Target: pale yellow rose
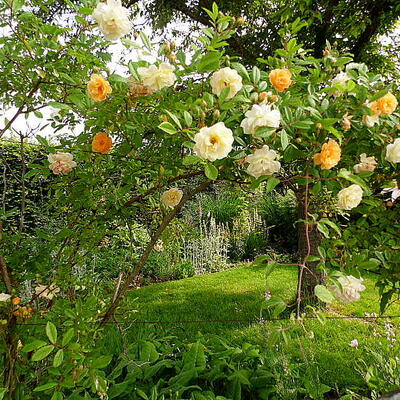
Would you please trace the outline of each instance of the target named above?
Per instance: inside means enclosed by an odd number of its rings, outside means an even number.
[[[9,300],[11,297],[11,295],[4,293],[0,293],[0,302],[4,302]]]
[[[255,150],[253,154],[249,155],[245,158],[245,162],[249,163],[247,168],[247,172],[251,175],[257,178],[264,175],[271,175],[280,171],[281,165],[279,161],[276,161],[277,153],[266,145],[261,148]]]
[[[73,168],[77,165],[75,161],[73,161],[73,156],[71,153],[61,152],[56,153],[48,155],[49,167],[53,172],[55,174],[67,174],[72,171]]]
[[[338,201],[337,203],[338,207],[344,210],[350,210],[358,206],[362,200],[363,192],[362,188],[358,184],[353,184],[346,188],[341,190],[338,194]]]
[[[237,72],[237,71],[228,67],[225,67],[213,73],[211,77],[210,82],[212,88],[212,92],[218,96],[225,88],[229,87],[230,89],[227,99],[233,98],[242,87],[242,80],[241,76]]]
[[[174,74],[175,67],[168,63],[162,63],[157,67],[156,65],[152,65],[148,67],[142,67],[138,68],[138,73],[141,78],[143,83],[150,91],[154,92],[163,88],[173,86],[176,79],[175,72]]]
[[[222,121],[210,127],[204,127],[194,136],[195,145],[193,149],[194,151],[199,157],[212,161],[226,157],[232,149],[232,145],[234,140],[232,130],[228,129]]]
[[[60,288],[57,287],[53,284],[49,285],[38,285],[35,289],[35,294],[39,297],[46,298],[50,300],[54,298],[56,294],[60,292]]]
[[[355,165],[354,167],[353,167],[356,173],[367,172],[371,172],[375,170],[377,163],[375,157],[367,157],[365,153],[360,154],[360,163]]]
[[[163,204],[170,207],[174,207],[179,204],[183,196],[183,192],[180,189],[176,188],[171,188],[163,193],[161,199]]]
[[[132,25],[129,19],[128,9],[122,6],[121,0],[108,0],[105,2],[99,2],[93,12],[92,17],[98,24],[101,31],[107,40],[114,41],[129,33],[132,28]]]
[[[396,138],[398,139],[395,139],[394,143],[388,145],[386,149],[386,155],[385,159],[390,162],[396,163],[400,163],[400,138]]]
[[[356,278],[351,275],[344,277],[339,277],[338,280],[341,286],[341,290],[335,286],[332,286],[331,289],[335,294],[337,298],[346,303],[351,302],[358,301],[360,298],[360,292],[365,290],[366,288],[362,283],[364,278]]]

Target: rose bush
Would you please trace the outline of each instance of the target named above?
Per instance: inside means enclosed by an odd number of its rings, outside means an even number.
[[[38,179],[53,172],[56,176],[52,184],[56,209],[54,217],[58,224],[38,233],[42,243],[33,250],[29,236],[7,225],[7,214],[1,216],[3,228],[1,264],[5,296],[1,306],[4,343],[7,347],[5,374],[7,389],[14,393],[20,383],[19,376],[28,375],[24,385],[52,394],[55,400],[62,398],[62,392],[107,393],[107,381],[101,369],[108,365],[107,360],[98,361],[95,345],[97,336],[112,316],[144,265],[163,231],[191,197],[204,190],[217,180],[236,182],[253,189],[264,182],[269,192],[279,185],[289,185],[297,195],[300,214],[300,235],[305,238],[298,263],[301,275],[309,278],[299,281],[299,311],[307,284],[323,301],[331,301],[333,296],[357,299],[363,286],[356,278],[365,269],[373,268],[383,277],[379,282],[384,306],[398,290],[396,274],[388,276],[387,264],[395,270],[399,256],[388,250],[391,244],[398,249],[398,231],[384,230],[384,239],[374,251],[359,235],[355,238],[357,247],[350,247],[348,239],[354,230],[364,231],[369,222],[375,227],[383,220],[395,224],[398,205],[385,215],[382,211],[386,206],[380,193],[396,177],[399,152],[397,101],[388,83],[361,64],[350,66],[352,58],[333,49],[320,59],[308,55],[290,31],[282,32],[283,48],[267,59],[259,59],[260,67],[248,68],[227,56],[224,49],[238,22],[231,17],[221,15],[215,5],[209,13],[211,25],[195,43],[189,58],[185,51],[172,52],[161,43],[153,44],[143,32],[136,41],[133,36],[123,42],[128,49],[138,49],[138,60],[122,54],[118,62],[125,72],[110,73],[108,42],[128,34],[131,24],[119,1],[110,1],[88,7],[70,6],[78,24],[75,32],[54,23],[47,24],[20,3],[6,4],[2,10],[7,17],[6,28],[12,30],[16,24],[24,34],[4,38],[0,56],[6,60],[10,52],[18,62],[2,64],[2,76],[13,76],[13,81],[4,83],[1,98],[4,104],[18,106],[15,116],[6,122],[0,134],[5,134],[21,114],[42,116],[39,110],[48,105],[60,110],[59,115],[48,122],[55,132],[65,127],[79,127],[78,135],[64,135],[56,145],[37,134],[37,141],[49,151],[49,164],[30,166],[29,175]],[[74,269],[107,235],[112,235],[119,226],[141,217],[146,207],[152,207],[156,216],[148,224],[155,229],[145,252],[132,260],[132,268],[124,272],[116,287],[98,288],[97,296],[81,295]],[[47,326],[25,349],[24,355],[18,354],[18,324],[29,320]],[[49,359],[52,355],[52,377],[38,385],[26,365]],[[42,291],[21,294],[20,277],[36,282]],[[273,298],[270,303],[277,304],[277,316],[287,305]],[[91,24],[92,16],[105,37],[99,37]],[[346,211],[350,211],[355,224],[347,229]],[[22,299],[21,305],[8,302],[7,295]],[[165,189],[179,183],[181,190],[173,189],[161,196]],[[43,7],[39,1],[31,0],[30,7]],[[266,274],[279,265],[270,261]],[[342,278],[350,273],[353,278],[350,285]],[[151,64],[145,59],[150,53],[157,60]],[[17,369],[14,361],[20,358],[24,361]],[[64,332],[60,341],[59,328]]]

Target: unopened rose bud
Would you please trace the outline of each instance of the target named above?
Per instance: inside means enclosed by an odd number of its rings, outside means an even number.
[[[253,103],[259,102],[258,101],[258,94],[256,93],[252,93],[250,98]]]
[[[236,24],[239,25],[239,26],[244,24],[245,22],[245,21],[243,17],[238,17],[236,20]]]
[[[197,125],[197,127],[201,129],[201,128],[205,127],[205,122],[203,121],[199,121]]]
[[[302,143],[302,141],[303,141],[301,137],[298,137],[295,139],[297,143]]]
[[[12,299],[12,303],[13,305],[17,305],[21,302],[21,298],[19,297],[14,298]]]
[[[389,207],[392,207],[393,206],[393,202],[392,201],[388,201],[387,203],[386,201],[386,205]]]
[[[317,123],[316,126],[317,129],[320,130],[323,128],[322,124],[321,123]]]
[[[174,53],[170,53],[168,56],[168,58],[170,61],[171,62],[175,62],[177,58],[176,54]]]
[[[279,100],[279,96],[275,94],[274,94],[270,96],[270,100],[271,102],[275,102]]]
[[[177,42],[173,41],[170,43],[171,50],[175,50],[176,48],[176,43]]]
[[[220,118],[220,112],[219,110],[215,110],[213,113],[213,118],[217,120],[218,119]]]
[[[168,121],[168,116],[166,114],[162,114],[161,116],[160,114],[160,119],[161,121],[166,122]]]
[[[166,43],[165,42],[163,46],[163,50],[165,53],[169,53],[171,52],[171,48],[169,43],[167,42]]]
[[[200,117],[203,121],[205,119],[206,115],[204,111],[201,111],[200,113]]]
[[[260,102],[265,100],[266,99],[268,95],[267,92],[263,92],[259,93],[258,99]]]
[[[140,35],[140,33],[139,32],[135,32],[134,34],[134,38],[137,39]]]
[[[323,52],[324,57],[327,57],[331,55],[331,52],[327,49],[326,48]]]
[[[348,116],[347,114],[342,118],[341,123],[341,125],[344,131],[347,131],[351,129],[351,122],[352,116]]]

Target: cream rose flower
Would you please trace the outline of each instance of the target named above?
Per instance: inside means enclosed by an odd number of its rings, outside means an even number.
[[[386,147],[386,155],[385,159],[390,162],[396,163],[400,163],[400,138],[396,138],[398,139],[395,139],[394,143],[390,144]]]
[[[59,291],[60,293],[60,288],[57,287],[53,284],[49,285],[38,285],[35,289],[35,294],[39,297],[41,297],[46,298],[50,300],[54,298]]]
[[[361,187],[357,184],[353,184],[346,188],[341,190],[338,194],[338,200],[337,204],[339,208],[346,210],[350,210],[358,206],[362,199],[363,191]]]
[[[228,128],[227,128],[223,122],[219,122],[210,127],[204,127],[194,136],[195,145],[193,149],[197,156],[210,161],[214,161],[218,159],[222,159],[226,157],[232,149],[232,145],[234,140],[232,131]]]
[[[118,40],[121,37],[129,33],[132,28],[132,25],[129,19],[128,10],[121,5],[121,0],[108,0],[105,2],[100,2],[94,10],[92,15],[93,19],[97,22],[101,31],[107,40],[112,41]]]
[[[63,152],[59,152],[57,153],[48,155],[49,167],[53,172],[55,174],[67,174],[72,171],[73,168],[77,165],[75,161],[73,161],[73,156],[71,153]]]
[[[363,115],[362,120],[364,124],[368,127],[373,127],[374,125],[379,123],[379,115]]]
[[[345,72],[341,72],[335,76],[332,80],[332,86],[334,86],[335,88],[336,85],[345,86],[346,82],[351,79],[349,75]],[[342,91],[340,90],[336,90],[331,94],[336,97],[342,95]]]
[[[245,134],[250,134],[255,135],[257,128],[263,127],[267,127],[278,128],[280,124],[281,115],[279,110],[273,110],[270,105],[263,104],[261,105],[254,104],[251,109],[245,113],[246,118],[242,121],[240,126],[243,128]]]
[[[228,67],[225,67],[213,73],[211,77],[210,82],[212,88],[212,92],[218,96],[225,88],[229,87],[230,89],[227,99],[233,98],[242,87],[242,80],[241,76],[237,72],[237,71]]]
[[[176,207],[174,206],[178,205],[182,198],[183,194],[183,193],[180,189],[176,188],[171,188],[163,193],[161,197],[162,203],[167,206],[172,207]]]
[[[361,163],[357,164],[353,167],[356,173],[367,172],[371,172],[375,170],[377,163],[375,157],[367,157],[365,153],[360,154],[360,162]]]
[[[168,87],[173,85],[176,79],[176,77],[174,73],[175,67],[168,63],[162,63],[157,67],[156,65],[152,65],[148,67],[141,67],[137,69],[138,73],[142,80],[144,85],[151,91],[154,92],[163,88]]]
[[[4,302],[9,300],[11,297],[11,295],[4,293],[0,293],[0,302]]]
[[[356,278],[351,275],[349,276],[337,278],[343,290],[341,290],[335,286],[332,286],[331,289],[335,294],[337,298],[346,303],[356,301],[360,299],[360,292],[365,290],[366,288],[362,283],[364,278]]]
[[[264,175],[271,175],[274,173],[279,172],[281,166],[280,162],[275,160],[278,154],[273,150],[269,149],[269,148],[266,144],[261,148],[256,150],[253,154],[249,155],[245,158],[245,162],[249,163],[247,168],[247,172],[251,175],[257,178]]]

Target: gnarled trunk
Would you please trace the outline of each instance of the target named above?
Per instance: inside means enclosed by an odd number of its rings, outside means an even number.
[[[298,219],[300,220],[297,227],[298,239],[298,245],[299,263],[302,265],[307,256],[318,256],[318,247],[320,246],[322,238],[320,233],[317,229],[316,224],[307,224],[303,221],[307,219],[306,210],[310,211],[310,205],[305,207],[306,198],[305,193],[305,188],[301,187],[297,194],[298,210]],[[317,304],[317,299],[314,293],[314,287],[319,284],[323,284],[325,280],[325,274],[317,269],[318,262],[306,262],[304,267],[300,267],[298,272],[297,301],[309,304]]]

